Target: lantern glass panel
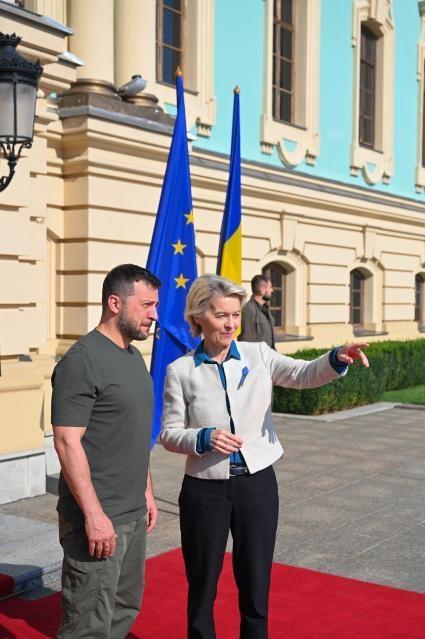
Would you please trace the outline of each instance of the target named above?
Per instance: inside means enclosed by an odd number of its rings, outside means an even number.
[[[36,97],[37,88],[28,84],[18,83],[16,91],[17,97],[17,138],[26,138],[33,139],[34,120]]]
[[[6,137],[15,136],[14,123],[14,110],[13,106],[14,102],[13,89],[13,82],[0,82],[0,139],[4,140]]]

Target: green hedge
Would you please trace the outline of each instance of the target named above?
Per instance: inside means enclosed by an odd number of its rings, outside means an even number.
[[[273,410],[279,412],[315,415],[367,404],[379,401],[384,391],[404,388],[425,383],[425,338],[407,341],[388,341],[371,343],[366,351],[370,365],[369,369],[364,368],[357,360],[345,377],[320,388],[301,390],[274,387]],[[290,356],[299,359],[311,360],[324,353],[328,349],[308,349],[295,352]]]

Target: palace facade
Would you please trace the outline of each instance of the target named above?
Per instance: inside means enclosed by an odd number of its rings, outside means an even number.
[[[76,339],[97,325],[100,314],[101,283],[109,269],[122,262],[146,263],[176,111],[174,72],[178,64],[183,68],[199,273],[215,272],[219,235],[227,183],[234,86],[241,86],[243,282],[248,287],[253,275],[262,271],[271,275],[275,291],[272,303],[280,352],[290,353],[304,347],[326,347],[355,339],[412,339],[425,336],[425,2],[405,0],[0,0],[0,32],[21,35],[20,53],[44,66],[38,92],[34,144],[19,162],[14,180],[0,195],[0,415],[0,503],[45,492],[46,476],[58,471],[50,424],[50,377],[54,364]],[[125,85],[137,74],[146,79],[146,87],[134,95]],[[152,339],[140,345],[149,361]]]

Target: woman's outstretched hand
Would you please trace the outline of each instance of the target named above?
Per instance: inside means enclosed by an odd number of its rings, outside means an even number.
[[[347,344],[339,348],[336,356],[339,361],[348,365],[352,365],[355,359],[359,359],[364,367],[369,367],[369,363],[367,358],[365,354],[363,353],[363,349],[368,347],[368,343],[356,343],[352,344]]]

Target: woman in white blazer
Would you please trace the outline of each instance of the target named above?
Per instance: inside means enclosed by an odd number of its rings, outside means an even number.
[[[278,491],[272,464],[282,455],[283,449],[273,429],[271,409],[272,385],[302,389],[321,386],[345,374],[347,367],[358,357],[366,367],[368,362],[362,350],[367,344],[347,345],[329,352],[312,361],[297,360],[281,355],[263,343],[234,342],[233,337],[240,324],[242,305],[246,297],[245,289],[217,275],[203,275],[194,282],[187,296],[186,317],[195,336],[202,334],[204,339],[197,349],[180,358],[168,366],[164,394],[163,422],[160,440],[167,450],[187,455],[184,480],[179,498],[182,548],[189,586],[188,601],[188,639],[215,639],[213,605],[229,532],[233,538],[233,569],[239,592],[239,605],[241,617],[240,639],[267,639],[268,598],[278,516]]]

